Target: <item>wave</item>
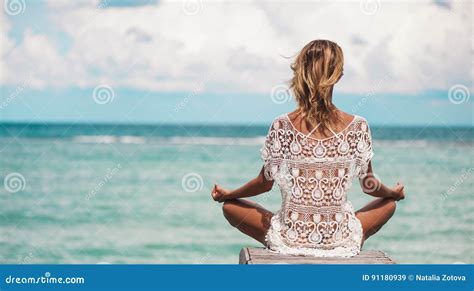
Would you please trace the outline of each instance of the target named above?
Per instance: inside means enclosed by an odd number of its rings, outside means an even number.
[[[383,145],[399,147],[425,147],[430,145],[434,143],[426,140],[374,140],[374,143],[380,145],[384,146]]]
[[[118,136],[102,135],[100,136],[77,136],[73,137],[73,141],[79,143],[94,143],[109,144],[113,143],[132,144],[142,144],[146,142],[146,139],[142,137],[134,136]]]
[[[247,138],[217,137],[155,137],[147,138],[135,136],[118,136],[102,135],[100,136],[75,136],[72,140],[77,143],[90,143],[111,144],[115,143],[128,144],[135,144],[154,143],[174,145],[263,145],[266,136],[251,137]]]
[[[262,145],[265,140],[265,136],[259,136],[261,137],[243,138],[219,137],[172,137],[168,139],[168,142],[172,144],[178,144],[201,145]]]

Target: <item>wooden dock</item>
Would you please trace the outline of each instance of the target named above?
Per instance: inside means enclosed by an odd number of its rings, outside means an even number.
[[[356,256],[347,258],[321,257],[298,256],[292,255],[283,255],[271,252],[263,248],[250,248],[246,247],[240,251],[239,260],[239,264],[395,264],[395,262],[387,255],[383,252],[378,250],[366,250],[362,251]]]

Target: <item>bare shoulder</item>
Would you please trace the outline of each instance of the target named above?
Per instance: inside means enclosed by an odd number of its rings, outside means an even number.
[[[351,123],[362,123],[368,126],[368,121],[364,117],[357,115],[353,115],[339,110],[339,119],[341,123],[348,125]]]
[[[283,115],[289,116],[288,117],[289,119],[293,121],[294,120],[300,115],[300,112],[297,110],[293,110],[295,111],[289,112]]]
[[[354,121],[357,116],[353,115],[343,111],[339,110],[337,111],[338,115],[338,118],[343,125],[347,126],[352,122]]]

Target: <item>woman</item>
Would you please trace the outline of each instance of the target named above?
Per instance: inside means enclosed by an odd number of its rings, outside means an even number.
[[[259,175],[240,188],[230,191],[215,184],[211,194],[214,201],[223,202],[224,215],[231,225],[257,240],[270,249],[285,254],[346,257],[358,254],[365,240],[377,232],[392,216],[396,207],[396,201],[404,199],[404,186],[399,183],[393,188],[388,188],[379,181],[373,173],[371,161],[373,155],[370,130],[366,120],[359,116],[353,116],[338,109],[332,102],[333,87],[343,75],[343,52],[336,43],[325,40],[315,40],[306,45],[298,55],[291,67],[294,74],[290,85],[298,106],[295,111],[278,117],[273,121],[261,152],[264,163]],[[241,198],[258,195],[271,190],[275,181],[279,185],[283,199],[281,209],[274,214],[257,204]],[[347,194],[355,177],[359,178],[363,192],[378,198],[354,213],[351,202],[347,201]]]

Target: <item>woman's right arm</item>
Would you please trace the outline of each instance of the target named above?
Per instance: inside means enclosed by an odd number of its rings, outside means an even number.
[[[360,178],[360,182],[363,192],[367,194],[375,197],[386,198],[391,198],[395,200],[401,200],[405,198],[404,189],[404,185],[398,182],[392,189],[384,185],[374,174],[372,168],[371,162],[369,162],[367,174]]]
[[[267,180],[264,174],[264,168],[262,168],[258,176],[248,182],[244,185],[234,190],[228,190],[216,184],[212,190],[211,195],[214,200],[218,202],[222,202],[233,199],[250,197],[254,196],[270,191],[273,186],[274,182],[272,179],[271,181]]]

